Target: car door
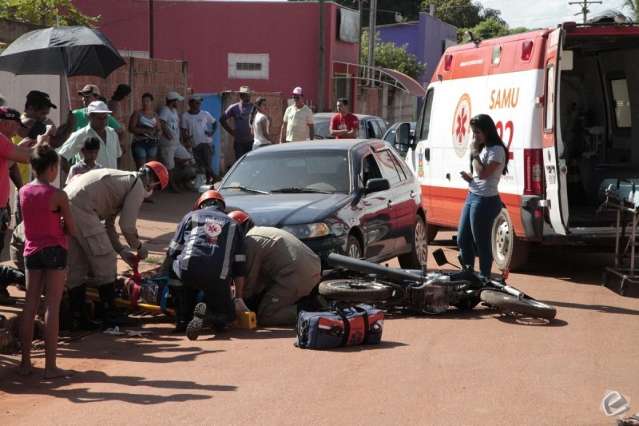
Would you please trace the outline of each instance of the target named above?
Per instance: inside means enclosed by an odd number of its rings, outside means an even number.
[[[364,256],[368,259],[377,259],[387,257],[393,250],[392,241],[389,242],[389,237],[390,210],[389,203],[392,190],[381,191],[369,194],[363,194],[367,179],[379,178],[383,177],[378,164],[374,157],[374,153],[368,147],[368,152],[363,154],[358,174],[359,188],[363,195],[359,198],[355,208],[359,210],[359,220],[362,233],[364,237],[364,245],[363,250]]]
[[[374,154],[383,177],[389,181],[390,186],[387,204],[390,220],[388,224],[389,230],[389,234],[388,249],[394,253],[401,251],[405,251],[406,245],[412,237],[412,229],[414,225],[416,208],[413,200],[416,196],[414,187],[409,184],[407,177],[402,169],[398,164],[395,156],[392,152],[390,147],[384,145],[379,149]]]

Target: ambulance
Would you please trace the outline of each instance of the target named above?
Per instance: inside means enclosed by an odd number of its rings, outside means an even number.
[[[556,27],[450,47],[444,53],[429,85],[416,126],[414,139],[407,129],[398,130],[396,144],[419,179],[431,240],[441,229],[456,229],[468,188],[459,171],[470,170],[471,118],[480,113],[489,114],[495,122],[500,136],[509,149],[508,173],[501,178],[499,189],[504,208],[493,225],[492,240],[495,263],[501,269],[515,270],[526,262],[530,244],[601,240],[614,234],[614,212],[600,210],[604,188],[611,183],[639,180],[639,24],[585,24],[565,23]]]

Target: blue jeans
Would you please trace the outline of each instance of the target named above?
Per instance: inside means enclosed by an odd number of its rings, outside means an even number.
[[[475,257],[479,255],[480,273],[485,278],[490,277],[491,268],[493,260],[491,236],[492,228],[494,221],[500,212],[503,206],[499,196],[487,197],[483,197],[469,192],[464,205],[460,219],[458,229],[457,242],[463,264],[470,266],[474,269]]]
[[[157,159],[158,145],[157,141],[148,139],[146,140],[134,140],[132,144],[132,154],[138,168],[139,167],[146,162]]]

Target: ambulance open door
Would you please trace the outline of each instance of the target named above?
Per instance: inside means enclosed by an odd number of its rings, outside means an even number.
[[[557,136],[558,120],[557,120],[560,66],[558,66],[561,47],[562,30],[559,28],[549,33],[546,45],[544,64],[545,93],[543,97],[542,138],[542,151],[546,200],[545,204],[551,224],[555,232],[565,236],[568,232],[567,225],[568,221],[567,174],[567,167],[565,159],[559,158],[557,143],[561,143],[561,138]]]

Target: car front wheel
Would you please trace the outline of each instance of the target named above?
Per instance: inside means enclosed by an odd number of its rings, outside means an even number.
[[[363,253],[361,245],[358,239],[354,235],[349,235],[348,237],[346,249],[346,255],[355,258],[360,259],[363,257]]]
[[[415,226],[413,232],[413,244],[411,252],[399,256],[398,258],[401,267],[405,269],[421,269],[422,267],[426,267],[428,254],[428,233],[424,219],[419,215],[417,215]]]

